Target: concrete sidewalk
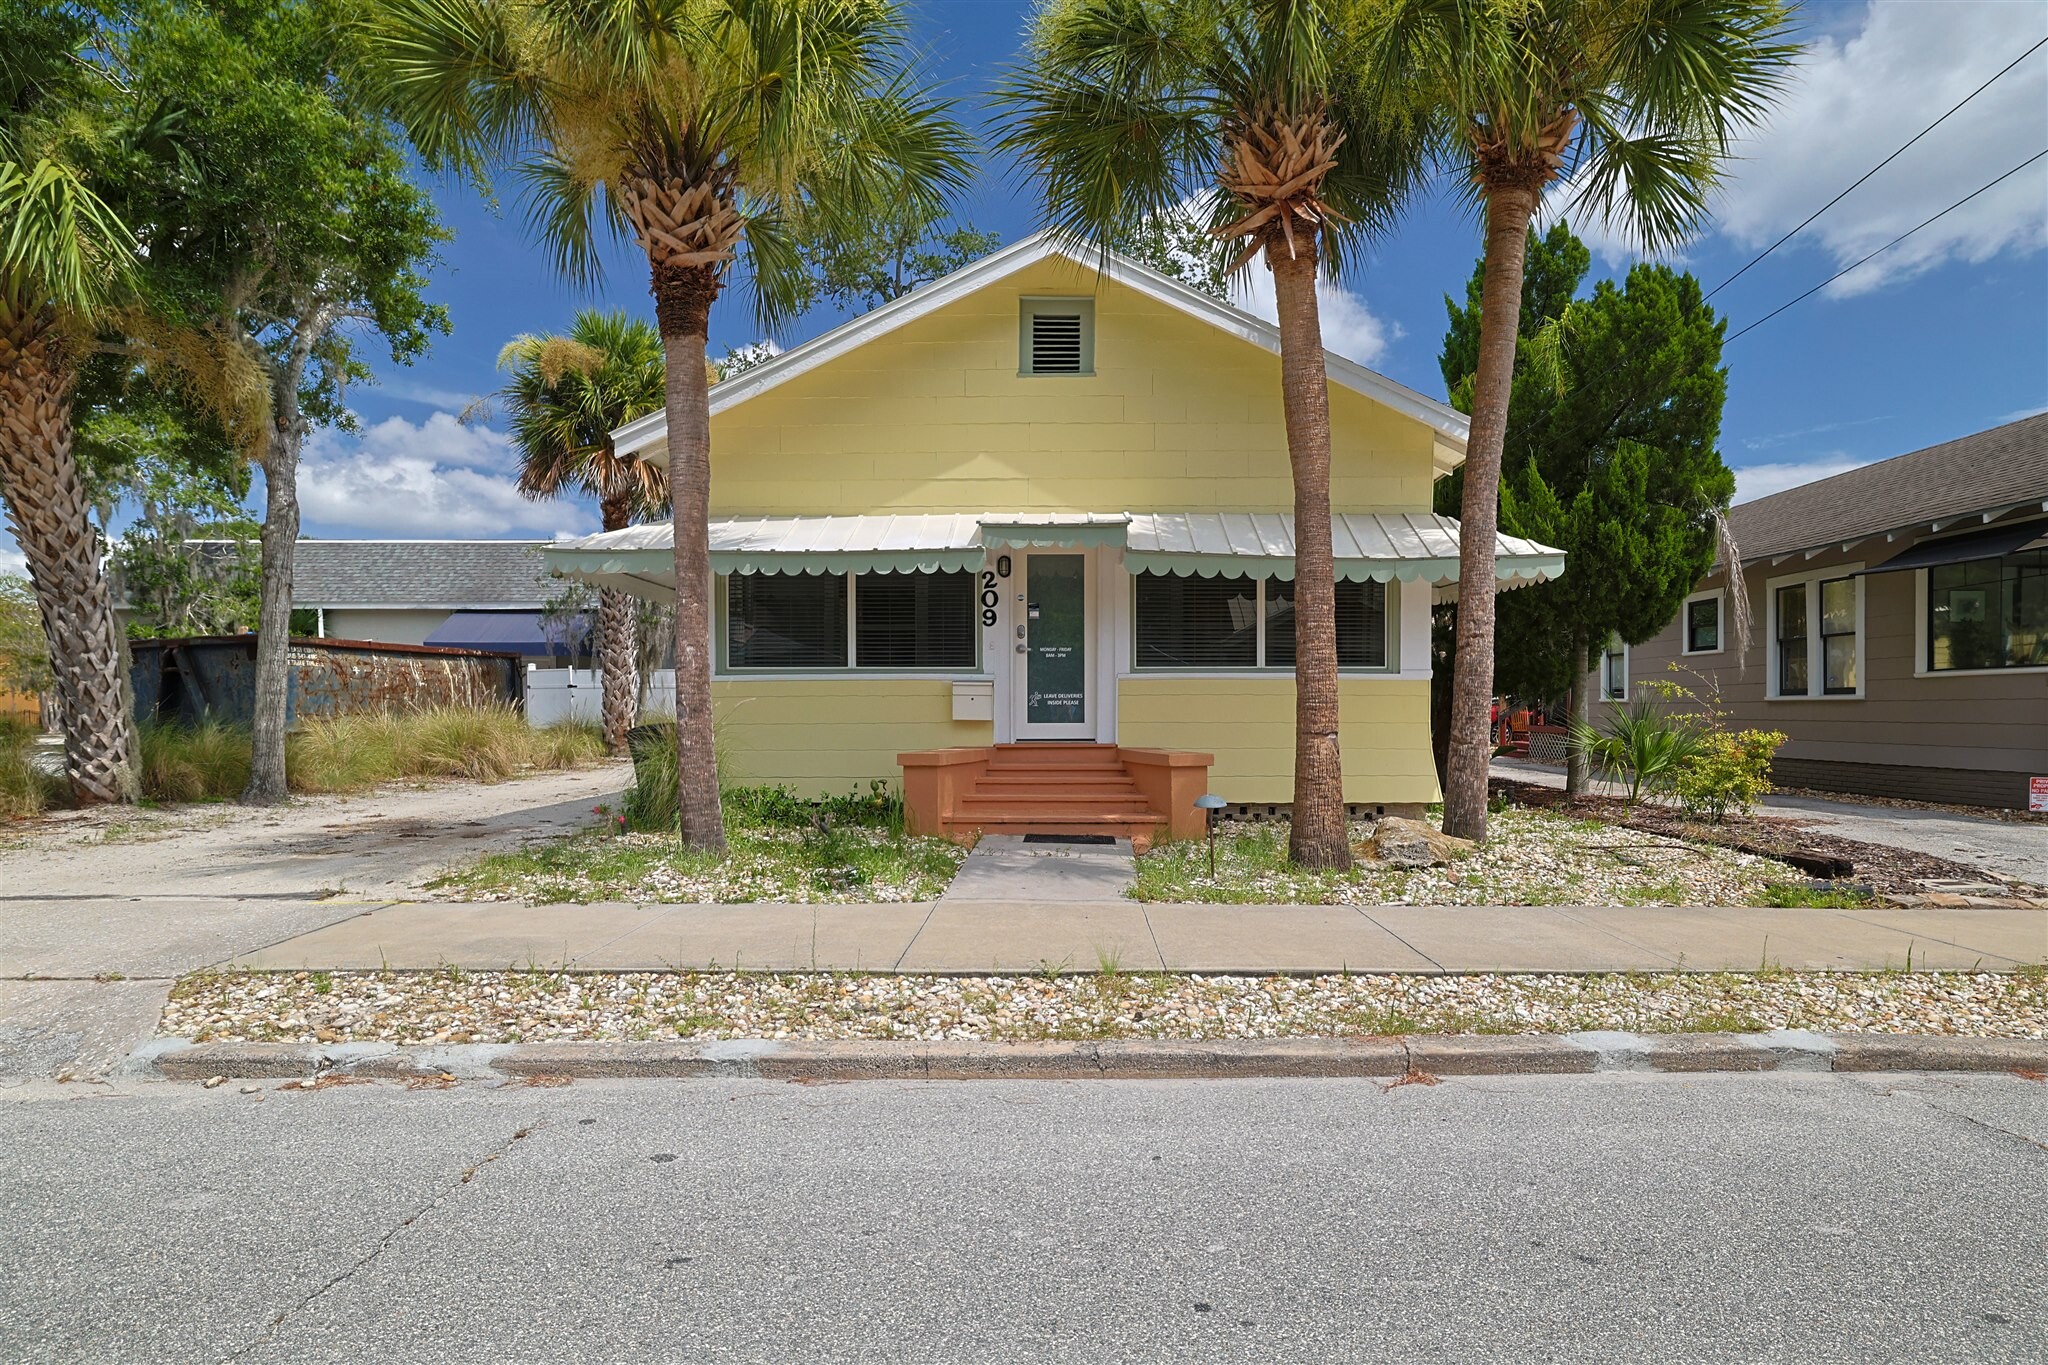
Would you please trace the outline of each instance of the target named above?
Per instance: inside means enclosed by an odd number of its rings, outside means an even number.
[[[1763,908],[1215,906],[1106,901],[1081,903],[945,902],[824,907],[780,904],[527,906],[507,904],[410,903],[376,908],[234,959],[232,965],[271,970],[376,970],[567,968],[582,971],[732,969],[895,971],[957,974],[1102,968],[1212,973],[1714,971],[1779,967],[1795,970],[1879,970],[1913,968],[2003,970],[2048,959],[2048,909],[1783,910]]]

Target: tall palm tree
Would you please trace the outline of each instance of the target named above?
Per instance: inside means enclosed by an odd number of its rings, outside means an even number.
[[[512,376],[502,392],[511,414],[511,436],[521,460],[519,491],[538,500],[577,490],[597,500],[604,531],[620,530],[638,519],[668,514],[667,477],[659,467],[616,450],[610,433],[627,422],[662,407],[665,391],[662,343],[654,327],[623,312],[586,309],[577,314],[567,334],[521,335],[502,349],[498,365]],[[625,593],[606,588],[600,592],[600,656],[603,673],[603,727],[607,747],[623,754],[638,694],[633,604]]]
[[[74,452],[72,397],[97,330],[128,285],[136,246],[128,230],[67,156],[88,94],[80,88],[92,69],[79,55],[86,33],[67,13],[16,13],[5,26],[6,59],[0,62],[0,479],[10,528],[25,555],[48,639],[73,792],[81,803],[129,801],[135,796],[136,750],[110,597]]]
[[[724,847],[711,709],[710,439],[705,361],[709,312],[744,250],[759,322],[773,328],[802,301],[803,272],[787,226],[798,212],[828,215],[851,231],[890,204],[908,204],[936,214],[968,173],[968,135],[913,76],[902,16],[893,0],[639,0],[632,4],[592,4],[585,0],[370,0],[361,33],[389,104],[429,163],[471,169],[516,161],[529,191],[533,224],[571,278],[589,278],[597,267],[598,220],[646,252],[666,366],[667,445],[674,520],[680,834],[694,847]]]
[[[1485,239],[1480,332],[1462,496],[1460,582],[1444,830],[1479,840],[1486,834],[1500,465],[1514,369],[1528,228],[1549,185],[1568,175],[1576,214],[1601,216],[1649,250],[1680,242],[1697,227],[1735,134],[1757,122],[1772,102],[1797,48],[1786,40],[1786,6],[1778,0],[1382,0],[1373,21],[1375,79],[1418,92],[1432,104],[1436,160],[1470,193],[1483,213]]]
[[[1343,801],[1331,514],[1328,392],[1317,296],[1318,273],[1339,274],[1366,237],[1388,225],[1423,167],[1426,147],[1396,101],[1356,79],[1365,68],[1361,14],[1355,0],[1045,0],[1032,23],[1026,62],[1000,93],[1014,116],[1002,146],[1023,156],[1043,190],[1048,220],[1064,236],[1101,243],[1119,239],[1148,218],[1165,218],[1192,201],[1202,203],[1211,235],[1229,246],[1233,273],[1258,257],[1273,274],[1280,330],[1282,398],[1294,492],[1297,744],[1289,857],[1305,867],[1347,867],[1351,859]]]

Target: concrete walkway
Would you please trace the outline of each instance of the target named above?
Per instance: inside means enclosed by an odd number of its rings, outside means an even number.
[[[985,835],[980,838],[941,897],[941,903],[1025,903],[1064,905],[1125,902],[1125,894],[1135,881],[1135,860],[1129,839],[1117,839],[1105,844],[1033,842],[1025,835]]]
[[[1754,970],[1764,965],[1801,970],[1918,968],[2001,970],[2048,959],[2048,909],[1780,910],[1763,908],[1211,906],[1104,900],[1069,903],[945,900],[931,904],[862,905],[526,906],[503,904],[409,904],[380,907],[235,959],[235,966],[277,970],[568,968],[583,971],[718,969],[839,970],[960,973],[1120,969],[1239,973]]]
[[[1833,836],[1921,852],[1978,868],[1998,878],[2048,887],[2048,824],[1947,810],[1873,805],[1850,800],[1778,794],[1764,799],[1765,812],[1794,819]],[[1491,766],[1494,776],[1560,788],[1564,785],[1563,769],[1512,758],[1496,758]],[[1622,794],[1618,785],[1604,782],[1602,789],[1614,795]]]

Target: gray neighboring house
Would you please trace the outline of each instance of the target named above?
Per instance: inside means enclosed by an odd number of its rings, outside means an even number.
[[[538,663],[569,661],[564,631],[544,624],[541,608],[566,590],[563,581],[547,577],[540,554],[545,542],[426,540],[301,540],[296,548],[294,606],[319,612],[319,634],[335,638],[406,644],[431,644],[517,652]],[[579,658],[586,646],[574,640]]]
[[[2048,416],[2042,414],[1735,506],[1728,516],[1742,555],[1740,582],[1753,621],[1750,648],[1736,657],[1728,575],[1719,569],[1698,584],[1671,625],[1645,644],[1612,650],[1601,668],[1599,696],[1618,701],[1650,679],[1716,680],[1738,726],[1782,730],[1789,738],[1773,769],[1779,785],[2005,808],[2026,808],[2032,779],[2048,779]]]

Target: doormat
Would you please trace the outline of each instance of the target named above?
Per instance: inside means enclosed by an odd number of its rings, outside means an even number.
[[[1091,845],[1100,846],[1114,846],[1116,840],[1114,836],[1091,834],[1060,834],[1028,833],[1023,836],[1023,841],[1027,844]]]

